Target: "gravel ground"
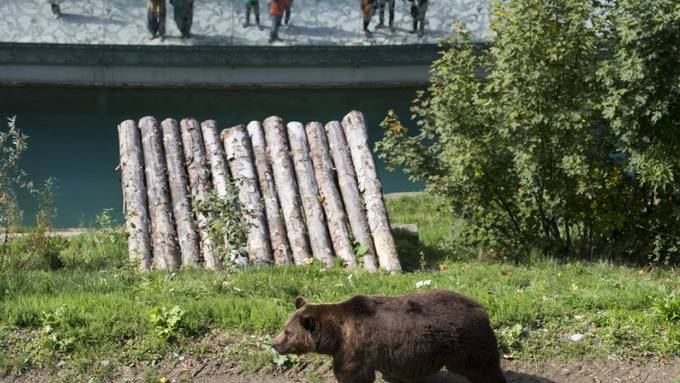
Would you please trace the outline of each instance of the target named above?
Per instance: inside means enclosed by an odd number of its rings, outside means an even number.
[[[0,42],[24,42],[102,44],[222,45],[267,45],[270,21],[266,13],[267,0],[260,0],[261,15],[264,29],[242,27],[244,17],[243,0],[196,0],[193,32],[194,37],[187,40],[178,38],[179,34],[172,17],[172,7],[168,5],[167,23],[168,37],[165,41],[151,40],[146,28],[146,0],[64,0],[61,6],[64,14],[60,20],[52,16],[47,0],[0,0],[0,11],[4,22],[0,23]],[[290,26],[282,28],[283,45],[356,45],[432,43],[449,32],[455,19],[463,21],[477,38],[484,38],[488,29],[488,5],[491,0],[431,0],[427,16],[427,35],[420,39],[407,31],[411,28],[410,4],[405,0],[396,0],[395,24],[397,31],[393,34],[386,29],[380,29],[372,39],[365,38],[361,32],[361,20],[359,0],[294,0]],[[377,23],[377,14],[371,24],[371,30]]]

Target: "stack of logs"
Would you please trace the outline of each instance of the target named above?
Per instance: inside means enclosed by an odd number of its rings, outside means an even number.
[[[219,133],[215,121],[209,120],[200,124],[194,119],[184,119],[178,124],[174,119],[166,119],[160,124],[152,117],[144,117],[138,123],[129,119],[118,126],[125,216],[130,260],[146,271],[150,269],[173,270],[183,266],[216,269],[221,266],[216,244],[206,228],[211,218],[195,211],[191,201],[206,201],[213,192],[224,198],[228,197],[230,181],[237,185],[239,204],[248,211],[247,259],[236,259],[241,266],[274,263],[282,265],[311,263],[314,259],[332,267],[334,254],[346,267],[358,267],[361,262],[366,270],[373,272],[380,268],[389,272],[400,271],[400,265],[368,139],[365,121],[361,112],[352,111],[341,122],[333,121],[326,124],[289,122],[286,126],[281,118],[272,115],[261,123],[256,121],[226,129]],[[354,240],[364,249],[361,259],[356,256]]]

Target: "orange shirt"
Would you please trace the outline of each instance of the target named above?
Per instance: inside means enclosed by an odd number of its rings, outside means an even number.
[[[285,7],[284,2],[284,0],[280,0],[278,1],[272,0],[270,9],[269,14],[272,15],[283,15]]]

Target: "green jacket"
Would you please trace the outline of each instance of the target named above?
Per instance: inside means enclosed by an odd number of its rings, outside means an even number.
[[[248,5],[252,4],[256,4],[260,1],[258,0],[244,0],[244,4]]]

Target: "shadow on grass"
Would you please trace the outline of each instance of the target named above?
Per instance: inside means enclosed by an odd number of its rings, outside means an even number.
[[[436,268],[437,265],[451,258],[451,252],[438,247],[425,244],[419,239],[418,234],[404,229],[395,228],[392,230],[402,267],[403,272],[411,272]]]

